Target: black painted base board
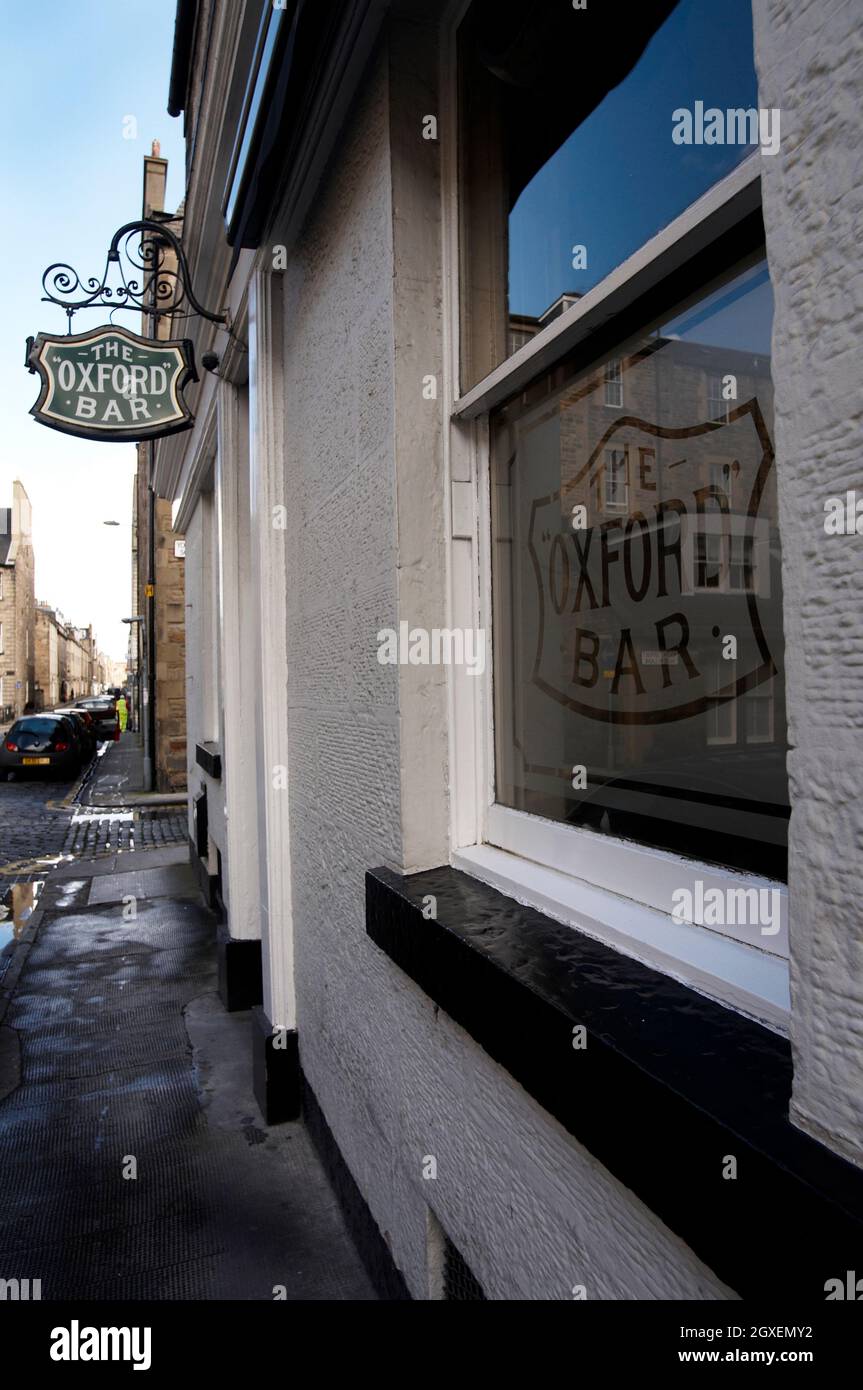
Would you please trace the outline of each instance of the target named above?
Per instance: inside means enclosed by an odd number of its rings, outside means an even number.
[[[230,937],[227,928],[224,924],[220,927],[217,939],[218,993],[226,1010],[232,1012],[249,1009],[262,1003],[262,960],[260,939],[235,939]]]
[[[863,1246],[863,1172],[798,1129],[788,1119],[792,1072],[790,1044],[763,1026],[691,990],[687,986],[449,866],[404,877],[382,867],[366,874],[366,932],[376,944],[580,1143],[744,1299],[823,1300],[827,1281],[859,1268]],[[437,914],[428,920],[424,908],[432,896]]]
[[[276,1035],[262,1007],[257,1005],[252,1011],[253,1019],[252,1045],[253,1049],[253,1088],[257,1102],[266,1123],[270,1125],[299,1118],[301,1111],[301,1089],[299,1067],[298,1036],[296,1030],[286,1030]]]
[[[411,1301],[411,1296],[403,1277],[394,1262],[389,1248],[341,1153],[311,1086],[300,1068],[302,1091],[303,1116],[308,1130],[337,1198],[352,1238],[366,1270],[380,1298],[386,1301]]]

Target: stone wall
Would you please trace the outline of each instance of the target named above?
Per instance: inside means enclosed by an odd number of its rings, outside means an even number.
[[[396,79],[382,50],[345,129],[338,159],[285,276],[285,498],[290,500],[287,538],[291,849],[301,1061],[334,1136],[415,1298],[429,1297],[427,1242],[431,1211],[460,1249],[490,1297],[567,1300],[575,1284],[587,1284],[590,1298],[728,1298],[732,1294],[645,1206],[615,1180],[370,942],[364,930],[364,872],[371,865],[411,866],[437,852],[446,809],[445,718],[433,669],[412,668],[410,685],[376,659],[376,632],[409,617],[427,622],[442,594],[441,515],[430,513],[431,544],[418,560],[419,508],[420,462],[432,471],[423,488],[431,508],[440,486],[440,436],[426,424],[422,455],[410,445],[421,405],[418,382],[407,382],[418,351],[440,361],[440,258],[435,258],[437,173],[404,139],[406,113],[438,45],[417,31],[411,62],[400,62]],[[423,1158],[437,1156],[438,1180],[423,1181]],[[413,783],[405,795],[405,768],[413,768]]]
[[[180,791],[186,788],[185,646],[185,598],[184,559],[175,555],[175,542],[179,540],[171,528],[171,503],[157,498],[156,518],[155,582],[156,586],[156,730],[155,769],[157,790]]]
[[[824,502],[853,490],[863,498],[860,445],[863,410],[859,341],[863,327],[863,181],[860,177],[860,74],[863,46],[859,7],[834,0],[756,0],[754,11],[761,106],[781,108],[781,152],[761,162],[768,257],[776,304],[773,349],[777,463],[782,541],[791,786],[790,863],[792,1026],[794,1057],[793,1117],[806,1130],[857,1163],[863,1163],[863,1049],[859,1046],[863,1005],[863,924],[857,890],[863,817],[860,794],[861,743],[863,739],[863,627],[861,535],[825,535]]]
[[[8,555],[11,562],[3,567],[3,593],[0,599],[0,621],[3,625],[3,652],[0,656],[0,674],[3,678],[2,706],[12,705],[15,718],[22,713],[28,703],[35,700],[35,665],[36,653],[35,630],[36,612],[35,589],[35,561],[32,543],[30,502],[22,485],[16,480],[13,484],[12,506],[8,513],[12,530],[12,544]]]

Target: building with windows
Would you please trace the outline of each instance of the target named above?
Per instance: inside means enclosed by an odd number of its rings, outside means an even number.
[[[100,693],[114,683],[109,677],[115,666],[97,647],[92,627],[76,627],[67,621],[59,611],[43,601],[35,606],[35,708],[50,709],[60,703]]]
[[[153,443],[145,441],[136,445],[137,463],[133,494],[132,545],[132,615],[143,618],[143,624],[130,623],[128,664],[135,681],[135,701],[141,715],[148,779],[156,790],[173,793],[186,790],[186,738],[184,568],[182,537],[173,532],[170,500],[157,496],[152,487]],[[160,156],[158,142],[154,142],[150,154],[144,157],[142,217],[167,224],[178,235],[182,226],[182,212],[175,216],[164,211],[168,161]],[[161,319],[154,330],[149,315],[145,314],[141,329],[143,336],[168,337],[168,322]],[[180,337],[187,336],[184,325],[177,329]],[[167,274],[174,268],[170,260],[165,263]]]
[[[13,484],[11,507],[0,508],[0,725],[10,722],[20,715],[33,699],[35,684],[35,563],[32,539],[32,517],[30,501],[22,484],[16,480]]]
[[[158,441],[152,481],[184,538],[190,855],[221,914],[220,990],[227,1009],[255,1008],[255,1090],[269,1120],[304,1114],[384,1296],[441,1299],[822,1299],[827,1282],[856,1267],[863,1233],[863,925],[854,890],[861,823],[858,744],[863,691],[860,536],[825,533],[825,502],[859,485],[859,331],[861,146],[855,128],[859,60],[853,6],[681,0],[630,9],[550,3],[505,8],[490,0],[343,0],[327,5],[179,0],[169,100],[188,141],[184,241],[198,299],[228,321],[188,320],[201,370],[193,429]],[[714,139],[682,143],[679,111],[706,111]],[[763,111],[779,143],[746,144],[746,111]]]

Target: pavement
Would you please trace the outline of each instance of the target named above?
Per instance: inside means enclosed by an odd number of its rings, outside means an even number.
[[[184,843],[62,859],[37,890],[20,881],[16,891],[28,899],[0,986],[0,1279],[41,1279],[43,1300],[372,1300],[376,1297],[345,1227],[338,1205],[302,1121],[264,1125],[251,1090],[251,1015],[225,1012],[216,994],[215,917],[205,905],[190,867]]]

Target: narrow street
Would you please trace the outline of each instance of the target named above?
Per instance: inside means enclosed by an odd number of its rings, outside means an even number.
[[[182,812],[101,807],[140,752],[132,735],[126,747],[111,745],[78,795],[97,804],[62,806],[56,784],[2,784],[3,826],[15,826],[19,868],[4,854],[4,871],[24,909],[0,961],[0,1158],[4,1198],[0,1214],[0,1270],[5,1279],[40,1280],[42,1299],[370,1299],[375,1297],[345,1229],[337,1204],[302,1121],[267,1127],[252,1098],[248,1012],[225,1013],[216,995],[215,916],[204,906],[187,858]],[[47,880],[27,878],[27,864],[47,873]]]
[[[105,745],[75,782],[64,782],[36,776],[24,780],[0,781],[0,903],[12,884],[30,881],[68,856],[123,851],[185,842],[186,818],[183,808],[151,808],[144,814],[118,804],[100,804],[98,789],[106,780],[100,775],[140,749],[140,736],[128,733],[120,746]],[[102,760],[110,754],[110,762],[102,766]]]

